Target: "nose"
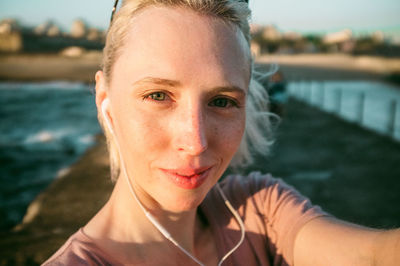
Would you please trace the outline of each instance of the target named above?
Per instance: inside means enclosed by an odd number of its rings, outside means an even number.
[[[207,132],[207,127],[204,112],[200,106],[190,106],[180,111],[180,115],[173,124],[173,131],[175,136],[174,141],[174,145],[177,150],[193,156],[199,155],[205,151],[208,147]]]

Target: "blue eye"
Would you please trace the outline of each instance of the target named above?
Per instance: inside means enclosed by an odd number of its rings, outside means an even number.
[[[213,106],[221,108],[232,107],[236,107],[237,105],[238,104],[234,101],[230,99],[226,98],[215,98],[217,99],[213,99],[209,104],[209,106]]]

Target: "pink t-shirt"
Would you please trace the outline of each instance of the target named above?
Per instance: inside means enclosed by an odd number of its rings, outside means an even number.
[[[231,175],[224,179],[220,185],[226,196],[243,220],[246,230],[245,240],[241,245],[222,265],[293,265],[293,252],[295,238],[302,226],[312,219],[328,215],[317,206],[312,206],[309,200],[299,194],[296,190],[279,179],[275,179],[269,175],[263,175],[258,172],[253,172],[247,176]],[[240,237],[240,228],[236,220],[226,206],[217,189],[213,188],[208,194],[200,207],[206,218],[212,230],[220,258],[236,245]],[[90,238],[81,229],[73,235],[67,241],[44,265],[127,265],[105,251],[101,250],[94,240]],[[132,264],[139,265],[146,265],[146,261],[139,261]]]

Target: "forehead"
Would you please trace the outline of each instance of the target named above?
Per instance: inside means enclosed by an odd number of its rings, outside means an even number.
[[[206,15],[202,15],[190,10],[183,8],[153,7],[146,8],[135,15],[131,22],[127,37],[114,67],[113,76],[120,74],[129,75],[133,82],[149,75],[164,78],[171,78],[185,82],[207,78],[208,82],[212,83],[213,79],[220,80],[227,80],[234,83],[244,83],[235,85],[247,87],[250,71],[250,59],[248,45],[243,35],[237,27],[220,19]]]

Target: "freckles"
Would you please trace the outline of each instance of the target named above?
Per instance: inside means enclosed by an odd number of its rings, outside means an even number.
[[[244,131],[244,122],[240,121],[224,123],[222,121],[220,124],[213,127],[213,135],[214,139],[218,142],[218,149],[222,149],[224,151],[228,152],[232,152],[232,150],[236,151],[240,144]]]

